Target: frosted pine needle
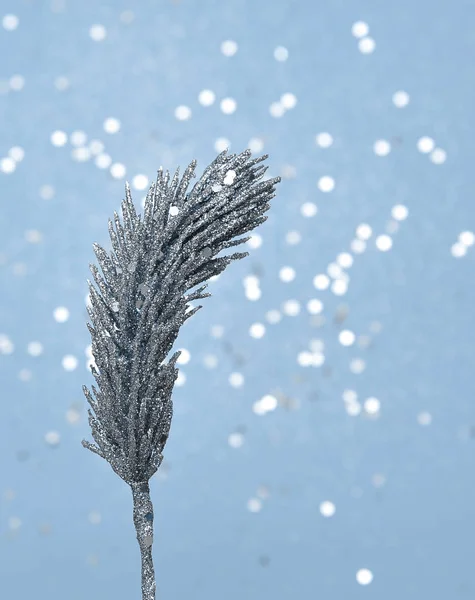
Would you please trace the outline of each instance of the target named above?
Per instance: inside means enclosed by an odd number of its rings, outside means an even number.
[[[165,362],[183,323],[200,309],[201,305],[189,310],[189,303],[210,296],[205,290],[207,285],[192,289],[225,269],[230,262],[248,255],[246,251],[218,257],[220,251],[245,243],[250,237],[237,238],[264,222],[279,178],[261,181],[267,168],[260,164],[267,156],[252,159],[250,150],[238,155],[219,154],[189,192],[188,187],[194,175],[196,160],[191,163],[180,178],[178,169],[172,178],[161,169],[145,200],[143,217],[135,211],[128,183],[122,207],[122,224],[116,212],[108,224],[112,248],[109,254],[96,243],[93,248],[103,275],[94,264],[90,267],[97,289],[89,280],[90,302],[88,313],[92,324],[88,323],[95,365],[91,369],[98,387],[92,386],[92,394],[85,385],[83,390],[89,404],[89,420],[95,444],[83,440],[83,445],[109,462],[112,468],[132,489],[135,527],[142,557],[142,600],[154,600],[156,587],[152,556],[153,528],[153,510],[148,482],[160,466],[172,419],[172,390],[179,371],[175,366],[180,353],[176,352]]]

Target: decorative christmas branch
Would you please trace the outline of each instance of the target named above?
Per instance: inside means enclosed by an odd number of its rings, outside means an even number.
[[[112,468],[132,489],[134,522],[142,560],[142,600],[154,600],[156,586],[152,555],[153,531],[153,510],[148,482],[160,466],[172,419],[172,389],[178,373],[176,365],[180,352],[175,352],[166,364],[166,358],[178,335],[181,325],[202,307],[188,309],[189,302],[210,296],[205,285],[189,293],[192,288],[223,271],[231,261],[248,256],[246,252],[217,257],[222,250],[245,243],[250,237],[234,239],[262,224],[280,178],[261,181],[267,168],[259,165],[268,156],[252,159],[250,150],[238,155],[228,155],[225,150],[212,162],[191,190],[187,192],[197,161],[190,163],[180,180],[178,169],[172,179],[160,169],[155,183],[151,186],[145,201],[143,218],[135,212],[129,187],[126,183],[126,198],[122,203],[122,221],[114,212],[114,223],[109,219],[109,230],[112,247],[110,255],[96,243],[94,249],[102,274],[95,265],[89,265],[97,288],[88,280],[91,304],[87,310],[92,323],[88,323],[95,365],[91,369],[98,387],[92,386],[93,395],[85,385],[83,390],[90,407],[88,411],[94,444],[83,440],[83,445],[109,462]]]

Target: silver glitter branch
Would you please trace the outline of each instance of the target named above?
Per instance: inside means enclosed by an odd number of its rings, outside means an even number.
[[[200,309],[201,305],[191,309],[189,303],[209,296],[204,285],[191,292],[194,287],[223,271],[231,261],[248,256],[247,251],[219,257],[221,251],[246,242],[250,237],[235,238],[248,232],[268,219],[265,215],[280,178],[261,181],[267,168],[260,164],[267,156],[251,159],[250,150],[234,156],[224,151],[210,164],[189,192],[188,188],[195,172],[196,160],[190,164],[180,179],[178,169],[172,178],[160,168],[156,181],[150,188],[145,201],[143,217],[136,213],[128,184],[122,206],[122,224],[116,212],[113,221],[109,220],[109,231],[112,248],[109,254],[98,244],[94,244],[94,251],[101,271],[91,263],[90,268],[96,287],[88,280],[90,293],[89,324],[95,366],[90,366],[98,387],[82,387],[89,405],[89,423],[95,444],[83,439],[82,445],[107,460],[113,469],[132,488],[134,521],[142,560],[142,600],[154,600],[156,587],[152,556],[153,528],[153,510],[148,482],[160,466],[172,419],[172,391],[178,372],[176,365],[180,352],[176,352],[165,362],[183,323]]]

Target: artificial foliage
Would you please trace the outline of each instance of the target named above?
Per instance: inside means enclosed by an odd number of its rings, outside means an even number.
[[[91,367],[97,386],[82,387],[89,405],[89,422],[94,443],[83,440],[83,445],[109,462],[112,468],[132,489],[134,522],[142,559],[142,600],[155,600],[156,583],[152,557],[153,529],[153,507],[150,496],[149,481],[161,464],[165,445],[169,435],[173,412],[172,391],[178,372],[176,365],[180,352],[174,352],[170,359],[166,360],[184,322],[202,307],[191,304],[211,295],[204,291],[208,285],[197,286],[219,274],[234,260],[248,256],[246,251],[218,257],[222,251],[246,242],[250,237],[240,237],[264,222],[280,178],[262,179],[267,168],[261,164],[268,156],[252,158],[249,150],[237,155],[220,153],[189,191],[190,183],[195,174],[196,161],[191,162],[180,179],[178,168],[173,177],[161,168],[145,199],[143,217],[136,212],[128,184],[122,206],[122,223],[116,211],[113,221],[109,219],[110,253],[95,243],[94,250],[102,275],[96,265],[89,265],[97,288],[89,280],[90,300],[88,311],[91,323],[86,323],[91,335],[94,363]]]

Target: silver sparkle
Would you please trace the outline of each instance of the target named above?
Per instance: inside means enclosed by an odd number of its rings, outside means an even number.
[[[98,289],[88,280],[90,300],[87,309],[91,322],[86,324],[91,334],[93,362],[90,367],[98,387],[92,386],[93,395],[85,385],[83,391],[90,406],[89,420],[95,444],[83,440],[82,445],[109,462],[112,468],[132,489],[135,528],[142,558],[142,600],[154,600],[156,587],[152,556],[153,528],[153,510],[148,482],[162,463],[164,449],[170,430],[173,410],[171,395],[179,371],[175,366],[181,351],[177,351],[165,362],[183,323],[200,309],[201,304],[187,311],[190,302],[211,296],[205,290],[206,284],[189,293],[192,288],[219,274],[234,260],[246,257],[248,253],[242,252],[215,258],[223,250],[247,242],[249,237],[235,238],[264,223],[279,177],[261,181],[267,167],[259,165],[267,156],[251,159],[251,152],[247,150],[239,155],[222,152],[206,169],[191,191],[187,192],[191,180],[195,175],[196,160],[189,165],[180,180],[178,169],[172,178],[160,168],[156,181],[150,188],[145,200],[143,217],[136,213],[128,184],[122,206],[122,224],[116,211],[108,224],[112,248],[109,254],[96,243],[93,247],[102,275],[94,264],[89,266]],[[230,171],[234,178],[222,187],[223,180]],[[171,206],[178,208],[178,214],[171,216]]]

